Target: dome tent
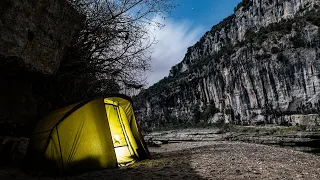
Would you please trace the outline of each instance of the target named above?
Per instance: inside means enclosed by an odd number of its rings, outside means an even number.
[[[31,137],[29,147],[25,159],[25,163],[24,167],[26,171],[31,172],[41,171],[51,174],[58,174],[62,175],[106,168],[111,168],[132,163],[138,160],[149,158],[149,153],[135,119],[131,99],[123,95],[112,95],[102,98],[98,98],[71,105],[61,109],[52,112],[38,122]]]

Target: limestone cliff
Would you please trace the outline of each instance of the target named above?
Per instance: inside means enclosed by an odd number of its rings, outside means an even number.
[[[245,0],[235,8],[235,13],[216,25],[209,31],[193,46],[189,48],[182,62],[173,67],[168,76],[148,89],[141,92],[136,98],[136,106],[139,118],[143,121],[145,126],[152,127],[157,127],[167,124],[179,124],[188,122],[192,125],[199,122],[226,122],[240,124],[267,123],[311,124],[305,117],[302,123],[297,114],[318,114],[320,106],[320,63],[319,58],[320,28],[320,1],[316,0]],[[312,123],[319,123],[319,115],[312,115]]]

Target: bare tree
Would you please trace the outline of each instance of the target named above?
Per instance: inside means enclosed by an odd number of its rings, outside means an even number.
[[[158,15],[163,16],[177,5],[171,0],[69,0],[70,3],[80,12],[86,16],[85,27],[74,40],[64,61],[62,62],[61,67],[57,75],[58,82],[63,84],[63,89],[69,92],[64,92],[66,97],[71,97],[75,96],[82,97],[94,96],[121,90],[126,89],[138,89],[142,87],[145,82],[143,78],[143,73],[150,68],[150,56],[151,48],[155,41],[154,37],[148,31],[148,26],[162,27],[163,25],[152,20],[154,16]]]

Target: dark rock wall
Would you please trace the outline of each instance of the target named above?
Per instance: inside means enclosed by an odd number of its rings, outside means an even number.
[[[65,47],[69,44],[76,30],[82,28],[81,20],[84,19],[64,0],[34,0],[30,1],[20,0],[1,0],[0,5],[0,53],[1,57],[0,61],[1,65],[14,63],[14,64],[23,68],[27,71],[33,71],[38,72],[44,75],[53,75],[58,69],[63,56]]]
[[[36,86],[40,84],[44,81],[48,81],[57,71],[66,50],[76,32],[82,29],[84,20],[84,16],[80,15],[66,0],[32,0],[28,1],[22,0],[1,0],[0,3],[0,135],[12,135],[17,136],[29,134],[30,129],[26,128],[40,117],[51,110],[50,102],[38,95]]]

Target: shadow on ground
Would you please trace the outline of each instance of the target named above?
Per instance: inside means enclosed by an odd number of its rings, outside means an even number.
[[[183,153],[183,151],[169,153],[163,154],[152,153],[152,160],[145,160],[132,165],[128,167],[119,168],[115,169],[109,169],[98,171],[86,173],[80,175],[67,177],[70,179],[112,179],[116,180],[129,179],[137,180],[148,179],[152,180],[177,179],[184,179],[197,180],[203,179],[195,171],[191,166],[189,160],[191,157],[192,153]]]
[[[197,180],[203,179],[195,171],[191,166],[189,162],[191,158],[192,153],[189,151],[185,153],[182,151],[176,151],[178,152],[162,153],[152,153],[152,159],[139,162],[127,167],[116,168],[112,169],[106,169],[95,171],[81,173],[77,175],[73,175],[61,177],[35,176],[30,175],[23,172],[19,169],[12,169],[0,170],[0,179],[12,180],[15,179],[24,179],[28,180],[35,179],[44,179],[48,180],[55,179],[69,179],[67,180],[77,179],[84,180],[89,179],[98,180],[105,179],[120,180],[124,179],[133,180],[141,180],[146,179],[155,180],[174,179]]]

